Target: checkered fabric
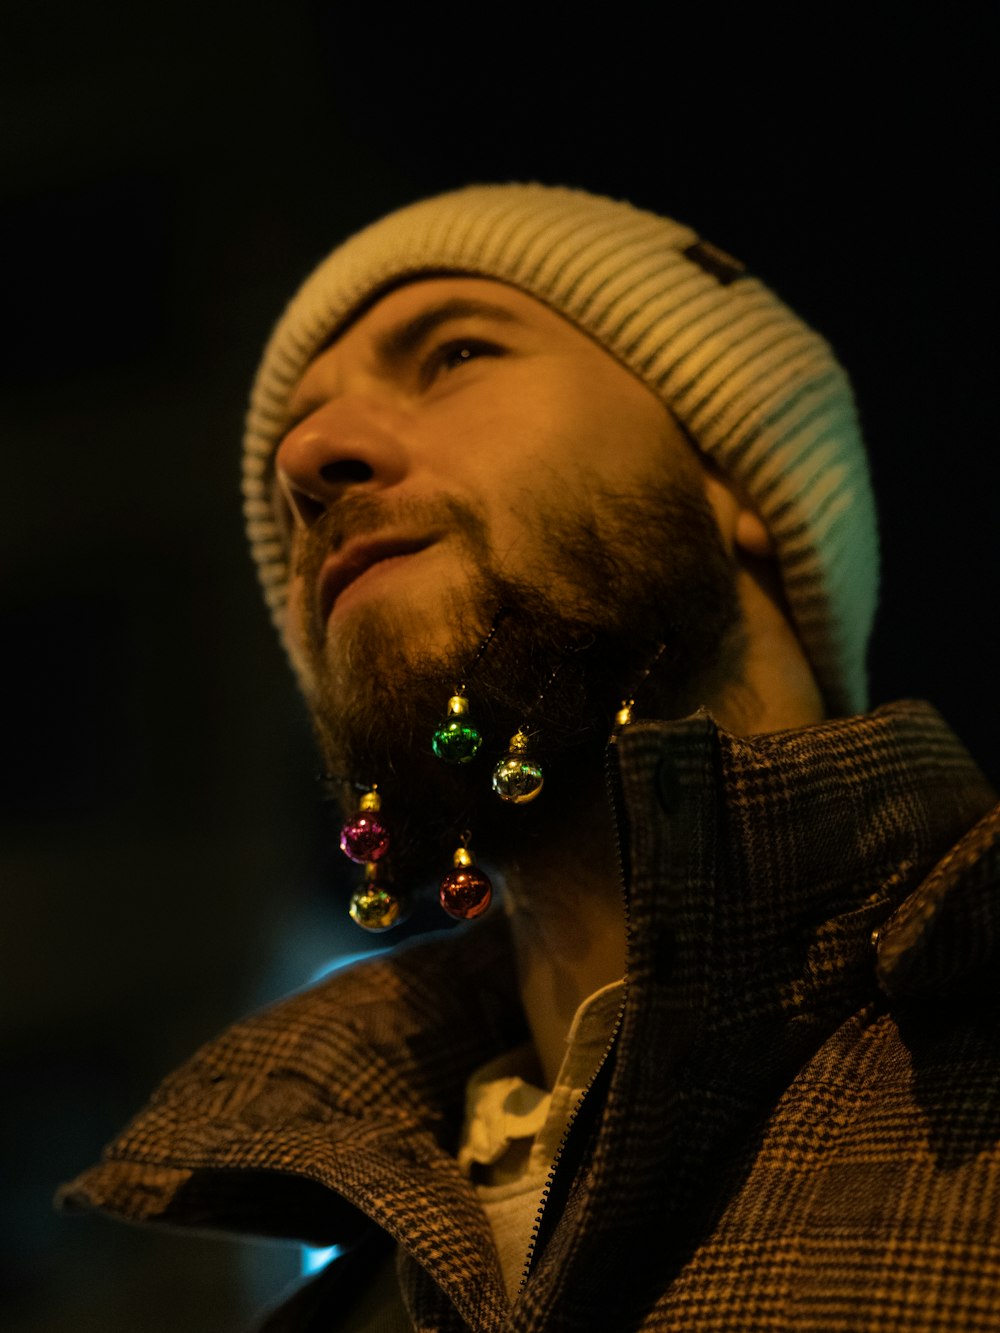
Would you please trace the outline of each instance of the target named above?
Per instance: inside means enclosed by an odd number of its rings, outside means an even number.
[[[453,1157],[469,1072],[525,1037],[503,917],[366,962],[237,1025],[172,1076],[98,1164],[61,1192],[66,1209],[96,1208],[129,1220],[236,1230],[357,1246],[271,1319],[268,1329],[351,1329],[355,1301],[396,1245],[398,1296],[415,1330],[462,1333],[821,1331],[825,1333],[984,1333],[1000,1329],[1000,1027],[995,969],[1000,873],[1000,813],[989,785],[933,709],[909,702],[807,729],[739,739],[719,731],[709,716],[627,727],[612,748],[631,931],[627,995],[619,1029],[555,1167],[523,1290],[508,1302],[487,1222]]]

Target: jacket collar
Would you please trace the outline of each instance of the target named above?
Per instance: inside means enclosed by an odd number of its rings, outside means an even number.
[[[994,791],[939,714],[926,704],[905,702],[885,706],[861,717],[833,720],[813,727],[748,737],[728,735],[704,711],[680,722],[635,724],[619,736],[613,750],[622,799],[618,817],[631,906],[631,983],[667,981],[674,1006],[702,1031],[836,1011],[871,986],[874,973],[873,931],[881,929],[882,983],[890,990],[918,946],[925,951],[917,974],[930,984],[941,979],[940,961],[928,954],[931,933],[914,926],[948,909],[954,913],[952,933],[967,935],[968,962],[975,962],[986,902],[956,883],[967,863],[995,836]],[[986,816],[965,857],[947,858],[933,878],[931,872],[955,841]],[[953,947],[946,967],[954,974],[963,966]],[[989,881],[989,866],[976,872]]]

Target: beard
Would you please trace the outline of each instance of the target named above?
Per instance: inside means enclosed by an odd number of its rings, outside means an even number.
[[[397,887],[411,894],[439,881],[461,836],[471,833],[476,858],[489,870],[572,828],[574,817],[603,781],[603,757],[616,712],[624,699],[636,695],[635,715],[662,720],[686,716],[741,675],[745,646],[734,559],[725,547],[698,476],[658,477],[627,492],[588,492],[586,508],[545,504],[533,496],[523,522],[537,573],[516,578],[501,570],[481,515],[453,498],[403,506],[366,496],[346,500],[308,532],[297,570],[312,589],[323,559],[352,535],[402,525],[446,530],[460,545],[467,577],[445,597],[448,623],[456,627],[445,650],[422,650],[415,612],[378,604],[359,606],[346,626],[330,640],[309,598],[298,666],[324,764],[339,785],[338,803],[344,816],[357,808],[358,788],[377,785],[392,838],[391,873]],[[508,806],[491,789],[492,768],[519,727],[531,737],[531,756],[545,768],[545,792],[529,806]],[[483,744],[475,760],[456,768],[434,757],[430,741],[458,684],[464,684]]]

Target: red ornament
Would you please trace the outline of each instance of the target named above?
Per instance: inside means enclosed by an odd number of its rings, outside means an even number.
[[[492,896],[492,886],[488,877],[476,867],[468,850],[461,846],[454,854],[454,869],[443,878],[440,888],[440,904],[445,912],[456,919],[471,920],[485,912],[490,904]]]

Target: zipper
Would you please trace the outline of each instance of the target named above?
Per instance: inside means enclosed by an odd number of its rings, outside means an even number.
[[[586,1102],[604,1070],[616,1043],[622,1024],[627,1001],[628,971],[626,963],[625,994],[606,1047],[565,1128],[544,1185],[534,1223],[517,1295],[521,1295],[529,1281],[539,1250],[551,1192],[568,1144]],[[626,936],[626,955],[631,930],[630,907],[625,865],[625,856],[621,833],[621,811],[623,807],[623,795],[616,749],[618,734],[617,730],[610,739],[605,764],[605,780],[612,812],[619,873],[619,883],[624,909]]]

